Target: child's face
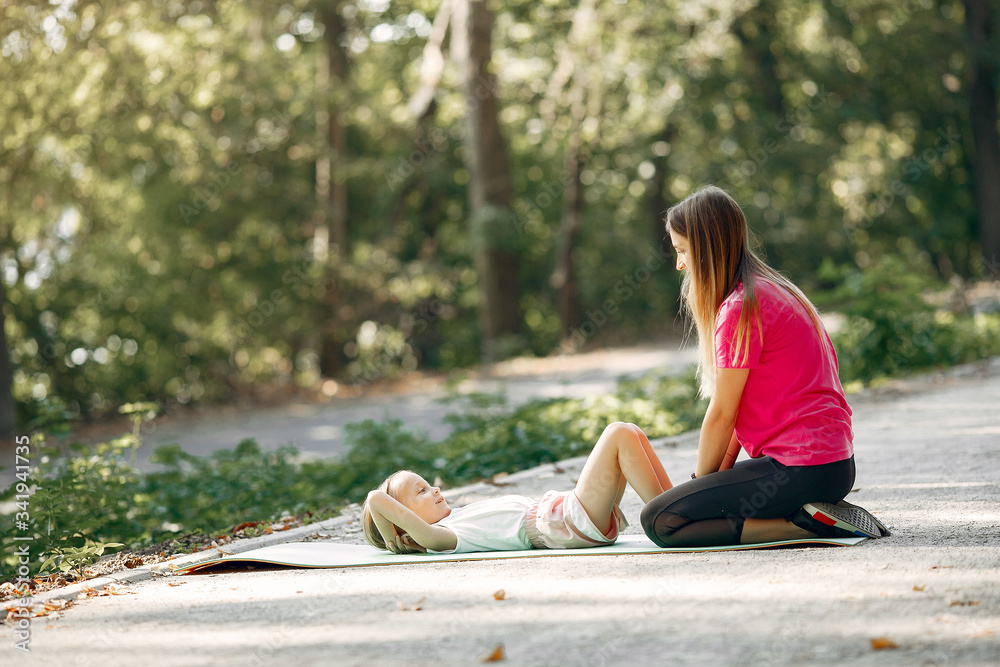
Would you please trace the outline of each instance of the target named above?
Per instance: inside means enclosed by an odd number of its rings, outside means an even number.
[[[420,476],[415,474],[408,474],[400,484],[398,501],[412,511],[418,516],[429,524],[433,524],[449,515],[451,510],[441,493],[439,487],[433,487]]]

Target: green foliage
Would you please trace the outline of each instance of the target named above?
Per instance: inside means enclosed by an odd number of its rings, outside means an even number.
[[[368,491],[376,487],[389,475],[397,470],[420,467],[428,458],[431,444],[423,434],[406,429],[400,420],[388,419],[378,422],[368,419],[361,422],[346,424],[344,432],[344,443],[349,449],[348,453],[336,462],[317,462],[303,463],[302,472],[310,478],[314,487],[324,490],[330,505],[338,502],[363,500]]]
[[[283,511],[298,512],[305,508],[303,485],[293,458],[297,451],[290,447],[284,447],[272,452],[263,452],[253,439],[242,440],[234,450],[218,450],[207,456],[199,457],[183,452],[178,445],[158,447],[151,461],[161,464],[164,469],[145,474],[140,487],[146,523],[143,527],[151,537],[178,526],[184,531],[212,532],[221,530],[245,516],[266,519],[275,517]]]
[[[918,256],[907,258],[891,255],[880,258],[864,271],[851,268],[840,271],[828,264],[823,272],[827,278],[839,276],[840,287],[826,297],[837,311],[846,316],[846,323],[833,337],[840,361],[842,382],[869,384],[884,378],[928,368],[953,365],[1000,354],[1000,318],[997,314],[957,315],[934,306],[929,299],[947,287],[930,279],[926,261]]]
[[[111,542],[105,543],[96,543],[88,540],[84,546],[78,547],[69,547],[55,546],[47,553],[51,554],[39,565],[39,573],[44,574],[50,574],[55,571],[64,572],[75,571],[77,576],[82,576],[83,568],[99,559],[107,549],[118,548],[125,546],[124,544]]]
[[[432,114],[416,123],[407,107],[422,83],[421,51],[440,2],[340,3],[341,19],[329,22],[327,5],[310,0],[269,3],[139,3],[109,0],[72,5],[22,1],[6,7],[0,37],[4,88],[0,95],[0,229],[4,311],[20,424],[35,427],[54,418],[43,412],[61,399],[66,418],[149,399],[179,403],[224,398],[264,383],[316,386],[322,373],[358,383],[418,368],[452,368],[474,364],[479,357],[477,249],[498,247],[517,256],[524,338],[504,350],[546,354],[559,346],[562,331],[552,273],[565,236],[561,222],[570,147],[582,165],[583,205],[572,248],[580,320],[607,318],[598,336],[617,341],[660,331],[676,310],[677,282],[668,262],[651,268],[649,252],[660,247],[663,209],[708,181],[724,186],[741,201],[773,264],[808,285],[824,258],[843,265],[897,251],[903,240],[966,278],[984,274],[974,252],[975,212],[969,154],[969,53],[959,0],[902,8],[885,0],[632,3],[597,12],[579,44],[569,41],[578,3],[516,1],[497,4],[493,43],[499,115],[514,181],[509,210],[488,209],[470,217],[461,117],[467,107],[453,68],[445,67]],[[347,240],[325,259],[316,244],[330,219],[329,203],[316,196],[317,165],[329,151],[327,130],[317,120],[331,110],[345,134],[347,156],[334,162],[332,180],[346,189]],[[328,43],[348,46],[347,80],[320,75]],[[867,339],[856,344],[884,356],[889,344]]]
[[[500,251],[510,253],[517,251],[520,240],[519,229],[519,221],[512,211],[494,206],[485,206],[474,212],[469,221],[470,249],[473,255],[489,251]]]
[[[29,486],[33,486],[29,501],[30,524],[27,531],[17,531],[18,536],[31,535],[30,541],[14,542],[15,531],[5,531],[2,543],[5,553],[3,564],[4,576],[9,576],[15,565],[14,548],[28,545],[32,554],[43,557],[42,563],[31,563],[32,573],[78,569],[99,557],[105,549],[121,545],[109,541],[106,536],[131,536],[142,533],[142,519],[135,514],[142,477],[124,460],[134,449],[131,436],[127,435],[97,446],[92,452],[78,446],[68,448],[48,445],[42,436],[34,436],[31,450],[37,454]],[[13,500],[16,488],[12,486],[0,494],[0,500]],[[13,517],[5,515],[4,520],[9,524],[13,524]]]

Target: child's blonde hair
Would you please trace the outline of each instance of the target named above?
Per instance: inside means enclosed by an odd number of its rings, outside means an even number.
[[[363,531],[366,539],[374,548],[381,550],[389,550],[383,538],[376,525],[369,506],[367,498],[363,505],[362,514]],[[376,490],[384,492],[395,500],[399,500],[400,491],[398,483],[407,474],[416,474],[408,470],[400,470],[390,475],[378,486]],[[403,553],[420,553],[418,549],[406,547]]]

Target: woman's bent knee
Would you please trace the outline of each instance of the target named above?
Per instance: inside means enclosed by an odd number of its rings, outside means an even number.
[[[640,520],[644,531],[649,539],[659,546],[663,547],[667,546],[671,535],[679,529],[688,524],[690,520],[677,514],[672,513],[653,506],[655,500],[642,509]]]

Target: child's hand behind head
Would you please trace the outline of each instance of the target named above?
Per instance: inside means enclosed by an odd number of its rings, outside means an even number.
[[[427,550],[416,542],[407,534],[397,532],[397,535],[393,542],[387,545],[390,551],[395,554],[426,553]]]

